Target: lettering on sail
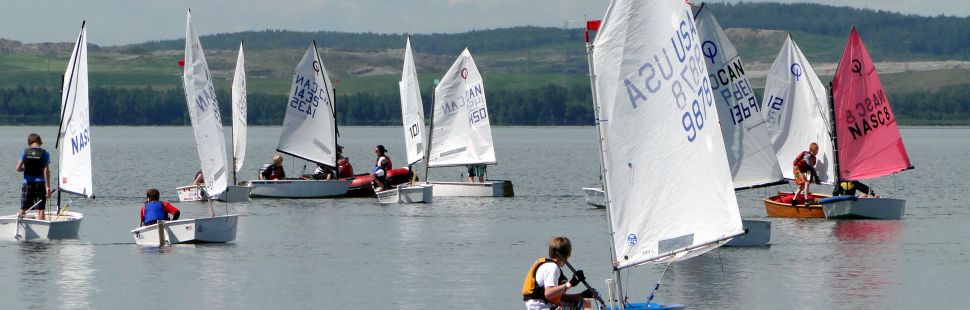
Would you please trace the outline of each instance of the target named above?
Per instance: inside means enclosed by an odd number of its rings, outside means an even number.
[[[200,116],[205,113],[212,113],[218,122],[221,124],[221,117],[213,86],[210,83],[197,94],[195,98],[195,105],[198,111]]]
[[[647,101],[662,90],[668,89],[675,99],[674,103],[682,113],[678,116],[685,132],[686,137],[689,142],[694,142],[698,135],[699,131],[703,130],[707,117],[708,108],[713,108],[713,101],[711,85],[697,39],[697,32],[695,24],[690,18],[690,12],[685,12],[672,34],[670,40],[671,46],[662,48],[659,53],[647,58],[634,74],[624,79],[624,86],[633,109],[637,108],[639,103]],[[682,70],[675,72],[675,67]]]
[[[848,129],[852,136],[853,140],[863,137],[869,133],[885,125],[893,123],[895,119],[889,109],[888,102],[884,94],[884,90],[880,88],[867,97],[851,106],[847,109],[845,118]]]
[[[89,132],[89,128],[85,128],[81,131],[75,136],[71,137],[72,155],[75,155],[82,150],[88,146],[90,139]]]
[[[318,85],[314,77],[308,77],[298,73],[294,85],[295,85],[293,93],[291,94],[288,108],[306,115],[307,118],[314,118],[317,111],[321,103],[325,103],[325,107],[331,106],[330,98],[327,94],[327,90],[322,85]]]
[[[731,113],[733,123],[738,124],[749,118],[753,115],[752,110],[756,113],[760,113],[760,106],[745,75],[744,67],[739,57],[733,61],[723,66],[710,75],[712,90],[719,93],[723,98],[726,105]]]
[[[771,96],[767,102],[767,107],[768,111],[766,121],[769,125],[781,127],[782,118],[782,108],[784,107],[785,99],[781,97],[777,96]]]

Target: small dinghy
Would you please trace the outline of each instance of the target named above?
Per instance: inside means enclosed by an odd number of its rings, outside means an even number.
[[[235,240],[237,228],[238,215],[226,215],[205,218],[191,219],[183,219],[172,221],[161,221],[155,224],[138,228],[131,231],[137,245],[143,245],[160,246],[187,243],[227,243]]]
[[[818,203],[819,200],[830,197],[829,195],[814,193],[810,194],[808,199],[810,203],[806,204],[802,194],[795,198],[793,193],[782,193],[780,192],[775,195],[770,197],[764,198],[765,209],[769,217],[811,218],[824,218],[825,216],[821,207]],[[797,200],[793,207],[791,203],[793,199]]]
[[[606,208],[605,194],[602,188],[583,188],[584,195],[586,203],[590,205],[594,206],[598,208]]]
[[[63,78],[60,121],[56,147],[59,157],[57,180],[48,180],[58,185],[56,206],[48,201],[44,220],[36,219],[37,213],[32,207],[22,219],[15,214],[0,217],[0,240],[10,240],[23,241],[37,239],[54,239],[77,238],[83,215],[78,212],[69,212],[69,204],[61,205],[61,193],[68,193],[94,199],[89,114],[87,44],[85,23],[83,21],[81,29]]]

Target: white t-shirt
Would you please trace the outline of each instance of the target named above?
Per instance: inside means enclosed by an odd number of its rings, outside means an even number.
[[[555,262],[548,262],[543,264],[537,269],[535,277],[538,288],[539,287],[547,288],[559,285],[558,280],[561,274],[561,269]],[[551,309],[555,306],[544,303],[540,300],[535,300],[534,299],[526,301],[527,310],[546,310]]]

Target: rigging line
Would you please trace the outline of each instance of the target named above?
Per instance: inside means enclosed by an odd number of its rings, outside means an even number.
[[[659,290],[661,283],[665,275],[671,264],[672,263],[667,263],[666,266],[661,274],[660,278],[657,283],[656,283],[654,288],[649,295],[646,303],[649,305],[655,297],[655,293]]]

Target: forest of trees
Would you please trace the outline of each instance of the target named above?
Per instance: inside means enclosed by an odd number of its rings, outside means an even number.
[[[494,125],[593,125],[592,101],[588,86],[568,88],[556,85],[546,85],[535,89],[519,90],[498,90],[487,93],[490,122]],[[134,89],[110,88],[91,88],[90,93],[92,123],[96,125],[188,125],[189,121],[183,93],[179,89],[157,90],[146,87]],[[890,95],[889,100],[901,124],[908,125],[970,125],[970,85],[954,85],[932,92],[920,92]],[[18,87],[0,90],[0,112],[0,125],[57,125],[60,95],[57,89]],[[350,94],[337,96],[337,120],[340,125],[401,125],[399,94]],[[281,126],[286,98],[282,95],[248,94],[248,118],[251,125]],[[230,111],[227,92],[217,92],[225,125],[229,125]],[[430,93],[424,93],[425,110],[430,118]]]

